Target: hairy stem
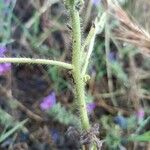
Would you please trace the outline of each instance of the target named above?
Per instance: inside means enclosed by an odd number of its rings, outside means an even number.
[[[83,78],[81,74],[82,60],[81,62],[82,57],[81,46],[81,37],[80,20],[79,13],[75,6],[75,4],[71,3],[69,9],[71,18],[72,30],[73,49],[72,60],[73,69],[72,71],[75,84],[76,94],[76,99],[78,106],[80,114],[81,120],[82,129],[85,130],[89,129],[90,127],[87,111],[86,107],[85,98],[85,90]]]
[[[68,69],[73,69],[73,66],[70,64],[58,61],[50,60],[46,59],[42,59],[28,58],[0,58],[0,63],[8,63],[6,62],[12,63],[16,63],[21,64],[19,63],[24,64],[41,64],[50,65],[54,65],[62,67]]]
[[[86,55],[86,57],[84,61],[85,61],[84,64],[82,71],[82,73],[83,77],[86,73],[87,68],[89,63],[89,60],[93,50],[95,40],[96,34],[96,29],[93,27],[92,26],[91,33],[88,35],[90,36],[89,39],[86,39],[90,41],[89,43],[90,43],[88,51]]]
[[[106,13],[104,12],[101,16],[101,13],[97,16],[93,25],[91,28],[91,29],[83,45],[81,51],[82,49],[82,53],[84,53],[84,50],[87,45],[89,46],[88,48],[88,52],[87,50],[86,55],[83,61],[84,63],[82,71],[82,76],[85,76],[88,66],[91,55],[94,48],[95,39],[97,34],[99,33],[100,34],[103,30],[106,20]]]

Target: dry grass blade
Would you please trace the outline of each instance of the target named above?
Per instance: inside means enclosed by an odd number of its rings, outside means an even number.
[[[117,39],[120,40],[131,43],[132,44],[139,48],[142,54],[146,55],[150,57],[150,36],[148,32],[141,27],[131,19],[130,18],[126,12],[120,7],[118,3],[112,3],[112,1],[108,1],[108,10],[112,16],[120,22],[119,27],[115,29],[114,28],[114,33]]]

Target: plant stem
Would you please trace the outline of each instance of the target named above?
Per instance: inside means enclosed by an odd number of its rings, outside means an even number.
[[[111,96],[111,100],[114,106],[117,106],[117,103],[113,94],[112,95],[113,91],[113,84],[112,77],[111,66],[109,58],[110,52],[110,32],[109,19],[109,15],[107,11],[107,17],[106,15],[107,19],[106,17],[107,21],[106,19],[105,32],[105,45],[106,59],[106,67],[108,80],[108,84],[109,92]]]
[[[89,44],[91,41],[95,33],[95,31],[96,29],[92,26],[88,34],[88,35],[85,40],[81,48],[81,52],[83,53],[84,51],[86,46],[89,45]]]
[[[75,84],[76,94],[76,100],[79,108],[78,108],[80,113],[81,121],[81,125],[83,130],[86,130],[90,128],[90,126],[87,112],[85,100],[85,86],[82,75],[81,74],[82,60],[81,62],[82,57],[81,46],[81,37],[80,20],[79,13],[75,6],[75,3],[72,3],[70,2],[69,10],[70,12],[72,28],[72,35],[73,47],[72,62],[73,68],[72,72]]]
[[[83,54],[84,53],[84,50],[87,45],[89,46],[88,48],[88,52],[87,50],[86,55],[83,61],[84,63],[82,71],[82,76],[85,76],[88,66],[91,55],[94,48],[94,44],[96,36],[99,32],[99,35],[103,30],[106,20],[106,13],[104,12],[101,16],[101,13],[99,14],[98,15],[96,18],[94,23],[93,26],[92,26],[90,31],[81,49],[82,51]],[[84,58],[84,56],[82,53],[83,56]]]
[[[89,63],[89,60],[93,50],[95,40],[96,34],[96,30],[93,26],[91,32],[92,33],[88,36],[92,36],[88,39],[90,42],[90,43],[88,51],[86,55],[85,61],[84,64],[82,71],[82,73],[83,77],[86,73],[87,68]]]
[[[68,69],[73,69],[73,66],[71,64],[59,61],[50,60],[46,59],[42,59],[28,58],[0,58],[0,63],[5,63],[9,62],[10,63],[17,63],[21,64],[19,63],[24,64],[41,64],[50,65],[54,65],[62,67]]]

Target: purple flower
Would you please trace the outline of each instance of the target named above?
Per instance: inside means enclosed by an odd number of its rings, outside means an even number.
[[[108,56],[109,61],[112,62],[116,61],[116,53],[114,52],[110,52]]]
[[[145,113],[143,108],[139,108],[136,113],[136,116],[138,120],[138,123],[141,123],[143,121]]]
[[[0,45],[0,57],[4,57],[4,53],[5,53],[7,49],[6,50],[6,46],[4,46]]]
[[[53,141],[56,143],[60,136],[60,133],[55,129],[53,129],[49,132],[51,132],[51,136]]]
[[[119,115],[114,118],[114,122],[118,125],[123,129],[127,129],[127,122],[126,118],[121,115]]]
[[[93,102],[89,103],[86,104],[88,105],[86,105],[88,113],[91,114],[94,110],[96,106],[97,105]]]
[[[5,4],[9,4],[12,0],[4,0]]]
[[[12,0],[4,0],[5,3],[8,3]]]
[[[56,103],[56,97],[55,92],[53,92],[50,94],[42,100],[42,104],[41,102],[40,107],[42,110],[47,110],[53,107]]]
[[[11,70],[11,63],[2,63],[4,64],[0,64],[0,75],[4,74],[9,71]]]
[[[92,0],[92,3],[95,5],[99,5],[101,1],[102,0]]]
[[[11,63],[1,63],[0,66],[0,75],[2,75],[11,70]],[[7,51],[6,46],[4,46],[0,45],[0,57],[5,57],[4,53]]]

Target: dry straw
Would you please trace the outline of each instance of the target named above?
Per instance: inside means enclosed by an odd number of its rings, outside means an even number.
[[[150,57],[150,34],[144,29],[134,21],[129,16],[119,5],[116,1],[108,0],[106,0],[107,4],[107,8],[109,12],[113,17],[119,21],[119,27],[118,27],[113,30],[116,37],[119,40],[130,43],[134,45],[139,48],[139,49],[141,53]]]

